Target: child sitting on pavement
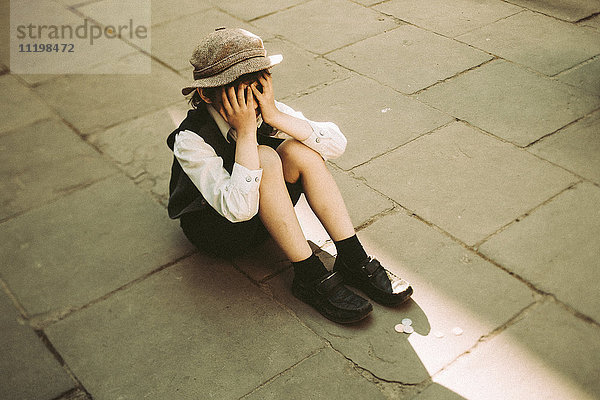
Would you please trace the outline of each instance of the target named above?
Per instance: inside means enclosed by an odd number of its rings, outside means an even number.
[[[351,323],[364,319],[372,310],[372,304],[344,286],[349,284],[361,290],[374,301],[387,305],[400,304],[411,296],[412,288],[404,281],[387,272],[377,260],[368,256],[356,235],[341,194],[325,163],[327,159],[339,157],[345,151],[346,139],[334,122],[312,122],[290,107],[274,99],[273,82],[269,69],[282,61],[282,55],[267,56],[261,38],[245,30],[218,28],[200,42],[192,55],[194,81],[181,91],[185,95],[193,94],[190,100],[193,107],[179,127],[169,135],[167,142],[174,154],[168,208],[170,218],[179,218],[184,234],[199,249],[224,257],[231,257],[253,248],[269,237],[275,241],[292,263],[294,272],[292,287],[293,294],[331,320],[340,323]],[[301,193],[305,194],[308,203],[334,242],[338,252],[333,271],[328,271],[312,250],[304,236],[293,208]]]

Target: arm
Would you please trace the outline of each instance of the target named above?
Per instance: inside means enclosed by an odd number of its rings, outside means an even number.
[[[267,71],[260,79],[263,90],[259,91],[256,84],[251,85],[253,92],[259,103],[263,119],[267,123],[277,130],[284,133],[297,140],[319,153],[325,160],[337,158],[342,155],[345,150],[347,144],[347,140],[338,127],[333,122],[316,122],[308,120],[303,114],[282,103],[275,101],[273,92],[272,79]]]
[[[237,138],[235,159],[237,163],[249,169],[256,170],[260,168],[256,135],[257,130],[254,97],[249,86],[241,85],[237,88],[230,86],[221,90],[221,102],[218,106],[218,111],[237,133]]]
[[[174,154],[184,171],[201,193],[207,202],[220,214],[232,222],[238,222],[250,219],[258,212],[259,196],[259,187],[262,176],[262,170],[251,170],[236,162],[230,175],[223,167],[223,159],[217,155],[212,147],[205,142],[201,137],[190,131],[182,131],[176,135],[174,147]]]

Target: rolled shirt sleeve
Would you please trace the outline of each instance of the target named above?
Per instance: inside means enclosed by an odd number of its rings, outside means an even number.
[[[193,132],[187,130],[178,133],[175,138],[174,153],[183,170],[198,189],[205,199],[218,213],[232,222],[239,222],[249,220],[258,213],[259,205],[259,188],[262,177],[262,169],[251,170],[239,164],[234,164],[231,176],[223,166],[223,159],[216,154],[213,148],[200,137]]]
[[[310,136],[302,141],[302,143],[319,153],[324,160],[335,159],[342,155],[346,148],[347,142],[346,138],[337,125],[331,122],[317,122],[309,120],[300,112],[280,102],[275,101],[276,107],[282,112],[308,122],[312,128],[312,132]],[[291,137],[284,132],[279,131],[275,133],[275,137],[284,138]]]

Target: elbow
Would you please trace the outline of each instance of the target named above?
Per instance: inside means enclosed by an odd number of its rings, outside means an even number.
[[[338,158],[343,155],[346,149],[347,145],[347,140],[345,136],[340,132],[339,136],[339,140],[337,142],[335,147],[331,149],[331,153],[327,155],[327,159],[334,159]]]
[[[258,214],[258,201],[256,205],[250,204],[244,204],[244,206],[239,206],[234,209],[230,209],[225,215],[226,219],[233,223],[236,223],[248,221],[254,217]]]
[[[342,133],[341,137],[340,146],[338,153],[336,157],[338,157],[344,154],[345,151],[347,146],[347,140],[346,138]]]
[[[248,211],[240,210],[233,213],[229,213],[225,216],[230,222],[234,223],[238,223],[248,221],[258,214],[252,210]]]

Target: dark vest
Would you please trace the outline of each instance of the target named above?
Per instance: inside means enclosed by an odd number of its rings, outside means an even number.
[[[235,159],[235,141],[231,140],[228,144],[217,125],[204,106],[201,106],[197,109],[188,110],[187,116],[177,128],[167,137],[167,145],[173,151],[176,134],[181,131],[190,130],[198,135],[215,150],[216,154],[223,159],[223,166],[231,175]],[[174,220],[185,214],[202,210],[210,206],[196,187],[180,166],[178,161],[174,156],[169,187],[168,216]],[[275,148],[284,140],[268,136],[274,129],[264,122],[258,131],[257,137],[259,144],[265,144]]]

